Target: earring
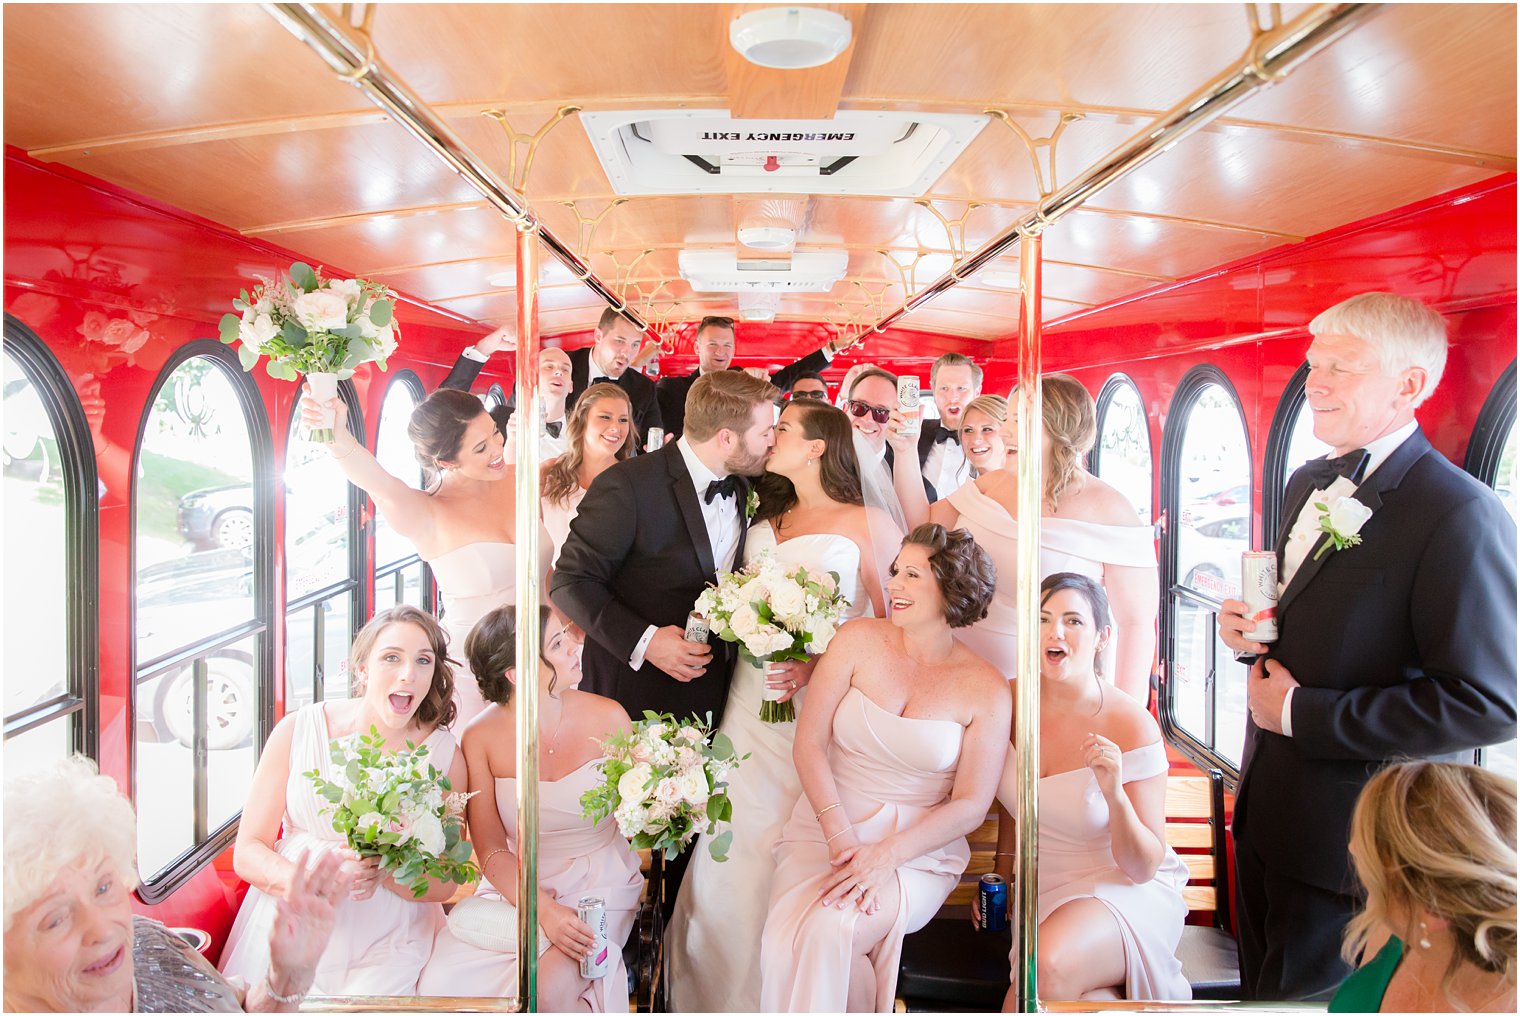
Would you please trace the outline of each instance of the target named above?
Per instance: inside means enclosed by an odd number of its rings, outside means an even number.
[[[814,460],[810,458],[806,460],[806,466],[810,468],[814,465]]]
[[[1428,928],[1426,922],[1420,920],[1419,925],[1420,938],[1418,940],[1418,944],[1421,949],[1427,950],[1431,948],[1432,944],[1428,936]]]

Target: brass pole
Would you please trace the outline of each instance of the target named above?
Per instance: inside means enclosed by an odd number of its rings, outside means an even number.
[[[1015,738],[1019,798],[1016,805],[1017,869],[1013,884],[1013,982],[1019,1012],[1038,1012],[1038,988],[1036,979],[1038,891],[1037,884],[1038,833],[1037,814],[1040,724],[1040,655],[1039,651],[1040,521],[1043,502],[1041,355],[1042,239],[1038,228],[1025,233],[1020,251],[1021,283],[1021,313],[1016,398],[1018,459],[1016,600],[1018,607],[1016,631]]]
[[[537,1012],[537,877],[539,754],[538,668],[541,634],[537,621],[542,600],[541,579],[539,572],[539,422],[541,411],[537,369],[540,341],[538,315],[538,225],[531,217],[517,221],[516,252],[518,308],[516,362],[516,512],[517,636],[516,731],[518,899],[518,987],[521,1011]]]

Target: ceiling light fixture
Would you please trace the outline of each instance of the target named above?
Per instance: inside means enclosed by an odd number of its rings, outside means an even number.
[[[777,69],[801,69],[821,66],[833,60],[849,46],[852,33],[850,21],[839,13],[819,8],[791,6],[766,8],[751,11],[733,19],[730,25],[730,43],[744,58],[758,66]]]
[[[737,240],[744,246],[759,250],[782,250],[792,248],[796,241],[796,231],[789,225],[750,225],[740,226],[736,232]]]

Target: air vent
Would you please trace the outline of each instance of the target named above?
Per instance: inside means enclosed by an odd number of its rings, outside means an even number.
[[[768,292],[827,292],[845,275],[848,265],[848,251],[797,252],[788,259],[758,267],[751,261],[741,262],[732,250],[683,250],[678,255],[679,274],[696,292],[729,292],[733,293]]]
[[[840,110],[832,120],[733,120],[726,110],[647,110],[581,113],[581,121],[617,194],[736,193],[783,193],[921,196],[969,145],[989,119],[980,115]]]

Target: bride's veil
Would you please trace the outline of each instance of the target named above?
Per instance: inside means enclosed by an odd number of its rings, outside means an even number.
[[[887,602],[885,588],[891,563],[895,559],[907,530],[905,517],[893,485],[891,474],[879,454],[859,432],[852,429],[854,448],[859,472],[864,503],[868,510],[867,515],[877,577],[882,587],[883,603]]]

